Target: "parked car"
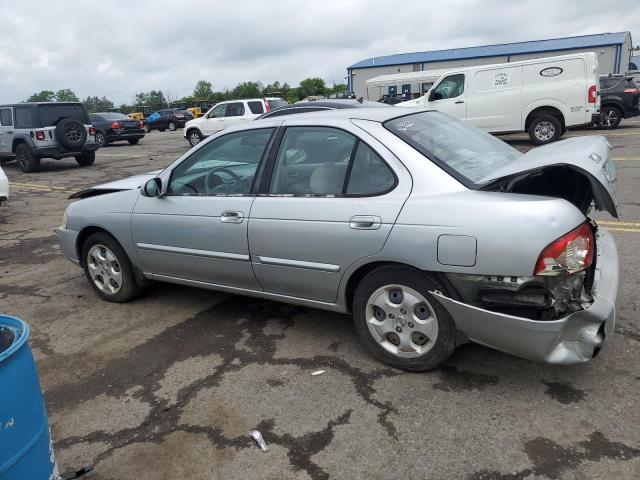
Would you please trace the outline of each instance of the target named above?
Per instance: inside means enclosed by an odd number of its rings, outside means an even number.
[[[166,130],[173,131],[184,127],[186,123],[194,118],[192,113],[186,110],[170,108],[157,111],[148,116],[144,121],[144,125],[148,131],[154,130],[158,130],[162,132]]]
[[[356,99],[356,96],[354,92],[335,92],[337,93],[333,93],[328,96],[328,99]]]
[[[599,83],[598,73],[598,57],[596,53],[590,52],[569,55],[511,62],[502,64],[476,66],[452,69],[432,86],[427,95],[396,105],[400,107],[420,107],[437,110],[463,120],[485,131],[493,133],[527,132],[533,144],[540,145],[558,140],[568,127],[591,125],[600,119],[600,101],[597,91]]]
[[[59,159],[73,156],[80,166],[91,166],[95,160],[95,151],[100,147],[95,140],[96,130],[90,123],[87,113],[82,103],[76,102],[27,102],[15,104],[0,105],[0,162],[4,163],[15,160],[23,172],[33,172],[39,169],[41,158],[50,158]]]
[[[269,97],[265,98],[261,98],[233,100],[221,102],[215,105],[203,116],[190,121],[185,127],[184,132],[185,139],[193,146],[197,145],[203,139],[228,127],[250,121],[255,119],[264,113],[288,104],[286,101],[278,97]]]
[[[0,166],[0,204],[7,201],[9,197],[9,184],[8,179],[2,168]]]
[[[183,155],[165,170],[105,184],[75,194],[57,233],[62,252],[82,267],[95,293],[106,301],[125,302],[137,296],[146,280],[157,280],[247,295],[353,314],[356,330],[369,350],[385,363],[408,370],[430,370],[445,361],[460,343],[469,340],[530,359],[561,365],[590,361],[613,332],[618,281],[618,258],[613,236],[587,216],[592,204],[616,217],[615,172],[608,142],[601,136],[574,138],[522,154],[504,142],[440,112],[392,107],[336,110],[249,122],[220,132]]]
[[[256,119],[270,118],[279,116],[320,111],[351,108],[367,108],[386,107],[385,105],[375,102],[351,100],[337,100],[300,101],[290,105],[289,104],[275,109],[260,116]]]
[[[90,122],[96,129],[96,140],[100,147],[107,146],[109,143],[117,141],[127,141],[132,145],[137,144],[141,138],[145,137],[145,130],[143,121],[132,119],[124,114],[112,112],[101,112],[89,114]]]
[[[613,129],[618,127],[623,118],[630,118],[640,115],[640,90],[633,77],[621,75],[600,76],[600,90],[601,112],[597,126],[603,129]]]

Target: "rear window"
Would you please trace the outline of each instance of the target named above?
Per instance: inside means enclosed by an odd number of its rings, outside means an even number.
[[[249,101],[248,104],[250,109],[253,114],[260,114],[264,113],[263,104],[261,101]]]
[[[61,118],[71,118],[84,124],[88,123],[87,113],[81,104],[62,104],[58,105],[54,104],[49,104],[47,105],[38,105],[38,109],[40,120],[40,126],[43,127],[56,125]]]
[[[94,116],[103,120],[115,120],[128,119],[130,118],[121,113],[117,112],[107,112],[109,113],[104,113],[92,115],[90,113],[90,117]]]
[[[519,151],[500,140],[461,121],[441,113],[432,111],[408,115],[387,121],[384,125],[387,129],[470,188],[477,185],[492,172],[512,162],[522,155]]]
[[[288,102],[282,99],[268,99],[267,102],[269,105],[270,110],[274,110],[275,109],[283,106],[288,105]]]

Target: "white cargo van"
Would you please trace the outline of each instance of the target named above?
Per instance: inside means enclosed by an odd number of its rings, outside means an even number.
[[[599,116],[600,101],[598,94],[599,77],[597,53],[584,53],[499,64],[451,69],[434,84],[426,95],[411,101],[400,103],[398,107],[419,106],[437,110],[468,122],[486,132],[499,133],[526,131],[535,144],[545,144],[556,140],[570,127],[595,123]]]

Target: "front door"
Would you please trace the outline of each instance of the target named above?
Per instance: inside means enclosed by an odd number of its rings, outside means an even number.
[[[327,302],[335,302],[340,281],[345,271],[357,260],[380,251],[411,188],[411,180],[403,166],[374,139],[367,136],[365,144],[362,130],[356,135],[343,129],[311,126],[289,126],[285,130],[276,155],[272,158],[273,172],[270,179],[265,179],[264,190],[268,180],[268,193],[257,197],[252,208],[249,221],[249,241],[254,271],[259,282],[266,292]],[[289,120],[284,124],[295,125],[297,121]]]
[[[13,117],[11,108],[2,108],[0,111],[0,154],[10,154],[12,151],[12,146],[14,134],[13,121]]]
[[[207,136],[211,135],[225,128],[225,116],[229,103],[223,103],[217,105],[209,112],[205,116],[202,125],[204,135]]]
[[[426,106],[461,120],[466,120],[467,116],[467,107],[465,101],[465,74],[454,74],[446,77],[440,82],[432,88]]]
[[[247,219],[255,196],[251,193],[254,178],[274,128],[262,128],[223,135],[197,149],[172,170],[166,194],[159,197],[140,197],[134,208],[132,219],[132,233],[136,248],[145,272],[169,279],[181,279],[251,289],[259,289],[250,262],[247,238]]]

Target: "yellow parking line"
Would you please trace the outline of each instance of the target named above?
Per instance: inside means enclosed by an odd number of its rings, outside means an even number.
[[[628,232],[640,233],[640,229],[626,228],[619,228],[607,227],[607,230],[611,231]]]
[[[605,220],[599,221],[595,221],[599,224],[607,226],[608,225],[615,226],[636,227],[640,227],[640,222],[633,222],[611,221]]]

